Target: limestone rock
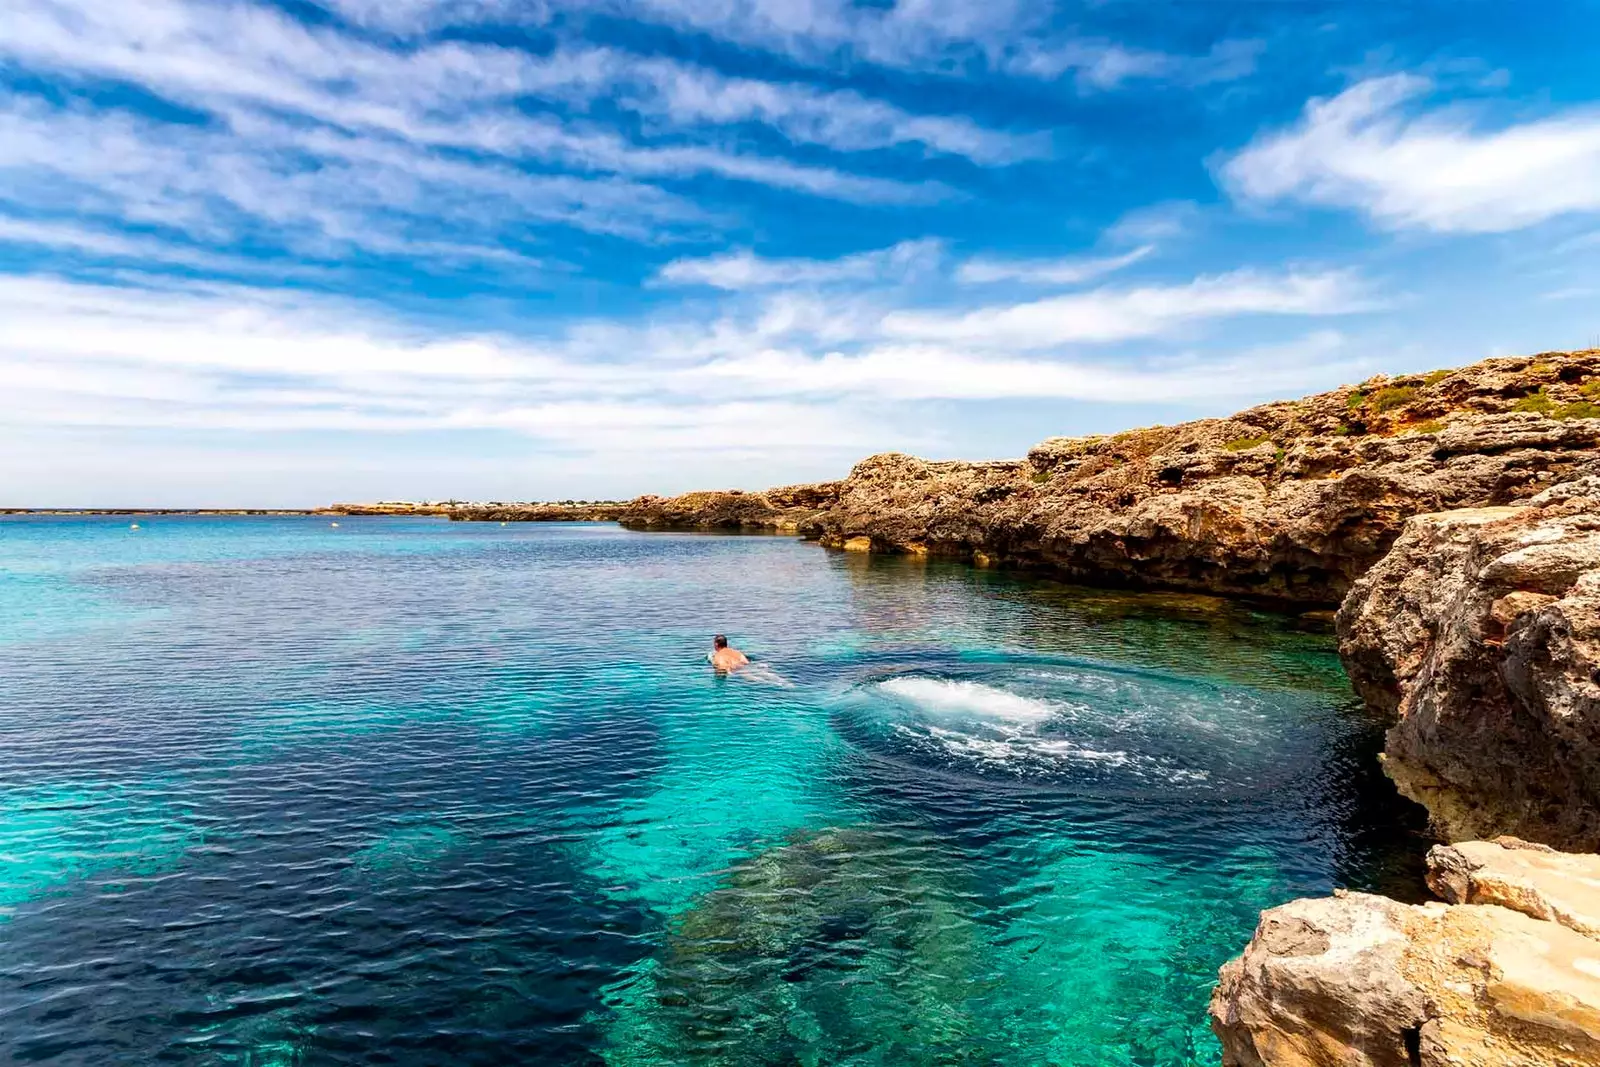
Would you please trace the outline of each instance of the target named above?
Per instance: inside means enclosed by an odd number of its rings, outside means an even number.
[[[1265,912],[1245,954],[1224,966],[1211,1005],[1213,1026],[1223,1044],[1225,1067],[1550,1067],[1600,1064],[1600,942],[1573,925],[1539,914],[1589,916],[1600,913],[1600,881],[1594,880],[1596,857],[1561,854],[1515,842],[1475,842],[1434,851],[1429,857],[1430,879],[1459,904],[1407,905],[1365,893],[1299,900]]]
[[[750,493],[739,490],[693,492],[672,497],[643,496],[631,501],[618,520],[626,527],[640,529],[720,529],[795,533],[815,536],[822,511],[837,501],[840,482],[824,482],[775,488],[762,493]]]
[[[458,506],[447,512],[453,521],[537,522],[617,521],[625,506],[616,502],[582,503],[547,503],[482,504]]]
[[[1600,444],[1600,406],[1585,398],[1600,382],[1600,350],[1489,360],[1459,370],[1384,378],[1294,401],[1269,403],[1235,415],[1103,436],[1048,439],[1020,460],[985,462],[931,461],[894,453],[865,458],[840,482],[748,493],[727,492],[639,498],[621,519],[629,526],[790,530],[817,537],[826,546],[1047,568],[1077,581],[1258,597],[1313,607],[1334,607],[1358,577],[1384,555],[1411,515],[1522,502],[1543,488],[1571,478]]]
[[[1527,914],[1534,918],[1555,922],[1593,938],[1600,938],[1600,855],[1565,853],[1507,836],[1495,842],[1475,841],[1433,847],[1428,854],[1428,883],[1435,893],[1450,903],[1494,904]]]
[[[1355,585],[1337,617],[1341,654],[1352,681],[1370,706],[1396,719],[1386,738],[1385,768],[1404,794],[1427,806],[1441,835],[1450,840],[1508,834],[1561,847],[1590,850],[1600,847],[1600,475],[1586,474],[1536,495],[1523,506],[1469,509],[1414,517],[1388,555]]]

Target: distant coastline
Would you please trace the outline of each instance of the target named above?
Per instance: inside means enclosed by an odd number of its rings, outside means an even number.
[[[2,507],[0,515],[79,516],[305,516],[335,513],[332,509],[201,508],[107,507],[67,508],[18,508]]]
[[[0,507],[0,515],[73,516],[216,516],[434,516],[471,521],[615,521],[631,503],[623,501],[577,501],[514,503],[471,503],[459,501],[426,502],[382,501],[370,503],[339,503],[313,508],[273,508],[73,507]]]

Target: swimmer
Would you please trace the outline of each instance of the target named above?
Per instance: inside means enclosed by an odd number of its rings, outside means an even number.
[[[707,658],[718,672],[729,673],[749,663],[748,657],[742,652],[729,646],[726,636],[719,634],[713,637],[713,650]]]

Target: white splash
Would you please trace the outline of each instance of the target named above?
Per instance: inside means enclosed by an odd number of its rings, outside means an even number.
[[[1050,702],[1023,696],[1000,688],[969,681],[957,681],[914,676],[891,678],[878,684],[882,691],[913,703],[927,712],[966,715],[976,718],[1018,723],[1040,722],[1056,716],[1058,708]]]

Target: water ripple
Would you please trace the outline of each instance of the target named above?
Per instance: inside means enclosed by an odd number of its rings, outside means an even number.
[[[20,1063],[369,1064],[1216,1064],[1202,1012],[1215,967],[1245,940],[1260,907],[1341,884],[1414,892],[1416,823],[1374,769],[1378,729],[1352,701],[1327,638],[1206,598],[1120,596],[959,567],[831,555],[787,539],[646,535],[593,526],[476,526],[415,519],[150,519],[0,519],[0,1059]],[[702,659],[711,632],[726,631],[758,657],[763,673],[719,680]]]

